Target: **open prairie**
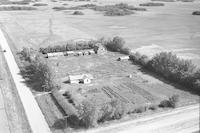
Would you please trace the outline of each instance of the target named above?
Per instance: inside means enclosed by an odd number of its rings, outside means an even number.
[[[141,3],[147,2],[147,0],[138,1],[134,0],[119,1],[109,0],[110,1],[103,0],[87,2],[60,1],[54,2],[47,0],[41,2],[49,4],[48,5],[37,7],[37,10],[29,11],[0,11],[0,18],[1,26],[16,46],[17,49],[28,46],[36,48],[40,46],[52,45],[59,42],[73,39],[85,39],[105,37],[120,36],[124,38],[128,47],[138,50],[151,55],[158,51],[167,50],[176,52],[180,56],[187,59],[192,59],[196,64],[200,64],[200,25],[199,27],[200,20],[199,16],[192,15],[193,11],[199,10],[200,1],[188,2],[163,2],[166,6],[154,7],[145,7],[148,11],[135,11],[135,14],[126,16],[104,16],[102,12],[95,11],[88,9],[82,11],[85,15],[72,15],[73,10],[64,10],[58,11],[51,9],[54,7],[69,7],[77,5],[81,5],[90,3],[100,5],[114,4],[122,2],[139,7],[140,2]]]

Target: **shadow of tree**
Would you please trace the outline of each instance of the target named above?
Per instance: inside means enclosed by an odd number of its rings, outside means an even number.
[[[199,90],[192,89],[192,87],[185,87],[175,82],[165,78],[161,75],[157,73],[153,72],[152,73],[149,69],[148,71],[148,68],[143,67],[134,62],[132,63],[140,68],[137,70],[139,70],[144,74],[150,75],[151,76],[158,80],[162,81],[163,83],[168,84],[176,88],[177,89],[181,90],[186,91],[192,94],[199,95],[200,97],[200,93]]]
[[[26,63],[28,64],[25,64],[23,68],[19,69],[21,70],[20,73],[23,77],[25,80],[25,84],[32,89],[36,91],[43,92],[41,91],[45,91],[44,90],[41,83],[41,76],[40,78],[36,71],[35,66],[30,63]]]

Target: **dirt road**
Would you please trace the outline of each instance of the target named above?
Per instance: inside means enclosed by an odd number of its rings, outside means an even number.
[[[135,120],[117,124],[106,127],[105,128],[95,129],[85,132],[88,133],[190,133],[194,132],[199,131],[199,110],[199,105],[192,105],[190,106],[184,107],[173,110],[166,113],[156,114],[152,116],[149,116]]]

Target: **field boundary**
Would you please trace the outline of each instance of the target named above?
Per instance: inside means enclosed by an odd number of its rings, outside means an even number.
[[[20,72],[20,70],[17,64],[9,46],[5,37],[1,29],[0,30],[0,44],[3,50],[5,50],[4,55],[10,71],[14,82],[16,86],[17,90],[19,96],[25,111],[26,116],[30,126],[32,133],[51,133],[50,129],[35,99],[30,90],[31,89],[27,87],[24,82],[25,82],[21,75],[19,74]]]

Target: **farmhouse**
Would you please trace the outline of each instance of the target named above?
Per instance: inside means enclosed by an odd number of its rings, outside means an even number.
[[[81,75],[69,75],[69,83],[72,84],[77,84],[81,83],[84,84],[88,84],[92,82],[90,81],[94,78],[90,75],[88,74],[83,74]]]
[[[124,56],[120,57],[116,60],[120,61],[125,60],[129,60],[130,57],[128,56]]]

